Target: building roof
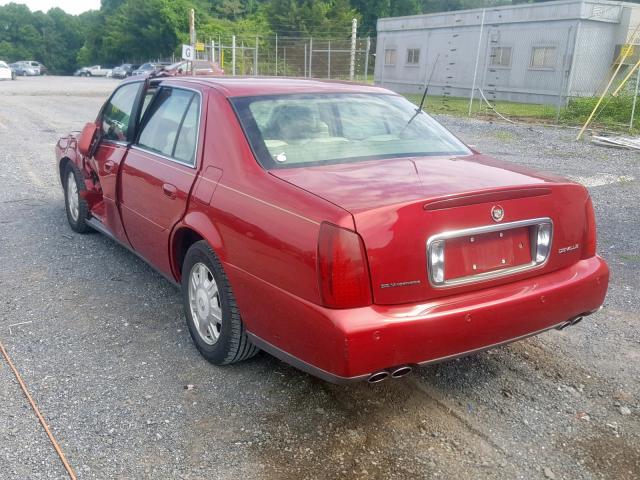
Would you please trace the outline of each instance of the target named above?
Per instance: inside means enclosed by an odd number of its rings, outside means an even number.
[[[640,4],[635,3],[604,0],[558,0],[547,2],[510,5],[463,10],[399,17],[388,17],[378,19],[377,28],[379,32],[390,31],[452,27],[476,25],[480,24],[483,12],[486,14],[485,23],[492,24],[526,22],[542,22],[579,19],[612,23],[619,23],[623,7],[640,9]]]

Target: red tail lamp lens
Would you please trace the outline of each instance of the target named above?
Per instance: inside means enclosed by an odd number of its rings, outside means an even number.
[[[372,298],[369,273],[363,241],[357,233],[328,223],[321,223],[318,246],[318,263],[319,285],[323,303],[329,308],[353,308],[372,304]]]

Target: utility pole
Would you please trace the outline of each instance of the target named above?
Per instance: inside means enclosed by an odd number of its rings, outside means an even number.
[[[236,76],[236,37],[234,34],[232,37],[232,76]]]
[[[256,36],[255,50],[254,55],[254,76],[258,76],[258,54],[259,42],[259,38],[260,37]]]
[[[330,79],[331,79],[331,42],[329,39],[328,43],[327,60],[327,78]]]
[[[308,77],[312,78],[312,64],[313,44],[313,39],[314,38],[310,37],[309,48],[308,67]]]
[[[357,20],[355,17],[352,21],[351,45],[350,68],[350,80],[353,81],[355,73],[355,61],[356,47],[357,25]]]
[[[189,27],[190,39],[190,43],[192,50],[195,49],[196,38],[195,23],[195,13],[194,9],[189,9]],[[191,61],[191,75],[194,75],[194,63],[195,62]]]
[[[370,36],[368,36],[366,42],[365,64],[365,82],[368,83],[368,78],[369,60],[371,44],[371,40]]]
[[[629,129],[631,131],[633,130],[635,113],[637,107],[636,107],[638,95],[640,87],[640,70],[637,70],[636,77],[636,82],[633,101],[632,107],[632,111],[630,120]]]
[[[478,68],[480,58],[481,46],[485,20],[486,9],[483,9],[482,14],[480,28],[478,44],[476,55],[472,86],[471,91],[468,112],[468,116],[470,117],[472,113],[473,102],[476,88],[476,84]]]

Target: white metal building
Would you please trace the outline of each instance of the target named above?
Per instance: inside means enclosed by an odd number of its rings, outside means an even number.
[[[536,103],[562,104],[571,96],[590,96],[598,94],[606,83],[623,46],[630,38],[640,23],[640,5],[635,3],[591,0],[560,0],[560,1],[379,19],[377,26],[377,59],[375,67],[375,82],[400,92],[415,93],[422,91],[431,74],[430,93],[454,96],[469,96],[474,84],[490,98]],[[640,56],[640,47],[635,47],[624,64],[634,64]]]

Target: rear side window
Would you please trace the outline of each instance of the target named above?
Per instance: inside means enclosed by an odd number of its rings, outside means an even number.
[[[132,111],[140,85],[140,83],[131,83],[123,86],[116,91],[104,108],[102,116],[102,124],[103,138],[107,140],[120,141],[132,141],[129,137],[129,128]]]
[[[167,87],[161,88],[154,98],[146,114],[146,119],[139,138],[138,145],[142,147],[189,165],[195,165],[195,153],[198,133],[199,109],[199,95],[191,91]]]

